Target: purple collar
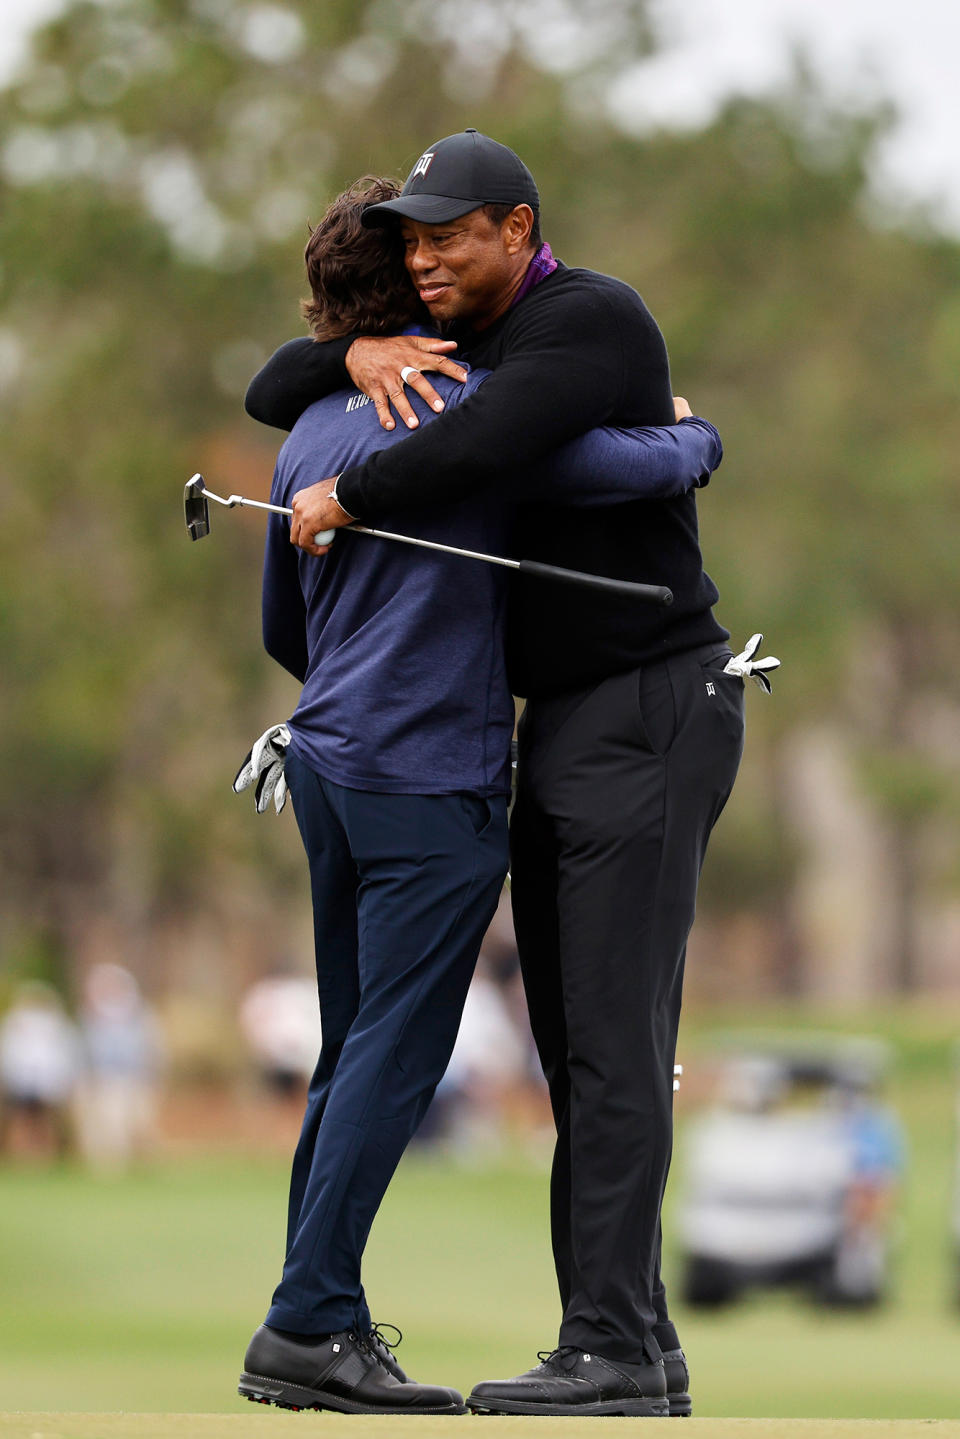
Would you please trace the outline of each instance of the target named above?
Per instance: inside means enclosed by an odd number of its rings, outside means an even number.
[[[558,261],[554,258],[549,243],[544,242],[531,261],[529,265],[522,283],[512,303],[511,307],[517,304],[538,284],[558,268]]]

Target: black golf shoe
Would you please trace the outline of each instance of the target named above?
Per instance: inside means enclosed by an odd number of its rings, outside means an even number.
[[[651,1338],[660,1349],[664,1363],[667,1385],[667,1394],[671,1416],[691,1416],[692,1404],[690,1393],[690,1373],[677,1331],[673,1323],[668,1319],[657,1323],[653,1328]]]
[[[663,1360],[637,1364],[614,1361],[570,1347],[562,1347],[540,1356],[541,1362],[537,1367],[517,1377],[501,1381],[487,1381],[476,1386],[466,1400],[468,1408],[475,1413],[565,1416],[635,1416],[666,1417],[670,1414]]]
[[[663,1358],[667,1387],[667,1394],[670,1416],[681,1416],[686,1417],[692,1415],[692,1402],[689,1390],[690,1382],[689,1370],[683,1349],[663,1350]]]
[[[452,1389],[396,1379],[366,1338],[347,1330],[319,1340],[293,1338],[261,1324],[250,1341],[238,1387],[239,1394],[249,1400],[295,1410],[312,1409],[365,1414],[389,1413],[462,1414],[466,1412],[461,1395]]]

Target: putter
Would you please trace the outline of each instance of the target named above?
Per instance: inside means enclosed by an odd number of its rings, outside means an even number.
[[[667,587],[599,576],[530,560],[515,560],[451,546],[411,536],[388,532],[353,523],[346,527],[349,531],[512,569],[523,575],[575,585],[594,590],[669,606],[673,601],[673,592]],[[210,533],[209,500],[228,508],[249,507],[289,516],[294,512],[289,508],[249,499],[235,494],[224,499],[207,489],[202,476],[198,472],[186,483],[184,490],[184,518],[191,540],[201,539]],[[319,545],[331,544],[338,531],[328,530],[316,533],[313,541]]]
[[[213,501],[227,508],[248,507],[292,516],[292,510],[234,494],[224,499],[206,488],[202,475],[197,473],[186,483],[184,490],[184,517],[189,537],[195,541],[204,537],[210,533],[210,521],[209,500]],[[313,540],[319,545],[331,544],[335,536],[335,529],[316,533]]]

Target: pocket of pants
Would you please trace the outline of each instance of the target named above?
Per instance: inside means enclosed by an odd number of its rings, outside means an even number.
[[[651,753],[665,757],[673,742],[677,727],[677,709],[675,693],[668,665],[659,663],[640,670],[637,683],[637,710],[641,734],[644,745]]]
[[[489,800],[472,794],[460,793],[458,798],[476,837],[480,838],[490,825],[493,813],[492,806]]]

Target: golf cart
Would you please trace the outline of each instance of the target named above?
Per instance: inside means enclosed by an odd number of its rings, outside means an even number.
[[[788,1285],[802,1287],[817,1303],[865,1307],[878,1304],[887,1296],[895,1194],[902,1162],[900,1132],[895,1116],[877,1097],[888,1059],[883,1044],[869,1040],[825,1037],[819,1040],[778,1039],[742,1044],[719,1061],[717,1100],[687,1131],[685,1186],[679,1215],[683,1295],[687,1303],[700,1307],[728,1304],[748,1289]]]

